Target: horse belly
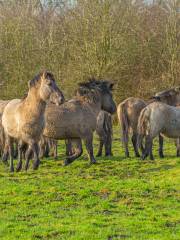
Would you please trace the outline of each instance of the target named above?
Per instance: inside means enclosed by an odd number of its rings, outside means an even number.
[[[172,120],[168,125],[169,126],[166,126],[165,130],[162,132],[164,136],[171,138],[176,138],[180,137],[180,121],[176,120]]]
[[[43,120],[40,124],[39,122],[37,123],[29,123],[25,124],[22,126],[20,134],[21,134],[21,139],[25,141],[26,142],[30,139],[35,139],[33,140],[39,141],[39,140],[44,128],[44,123]]]

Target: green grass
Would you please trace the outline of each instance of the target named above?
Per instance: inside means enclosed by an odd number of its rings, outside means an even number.
[[[131,147],[131,158],[125,160],[122,145],[118,140],[114,140],[113,145],[113,150],[114,156],[109,158],[103,157],[97,159],[98,163],[90,167],[85,150],[82,157],[69,166],[65,167],[62,166],[65,152],[63,142],[59,143],[59,160],[48,159],[44,159],[38,171],[32,171],[10,174],[7,168],[0,162],[0,240],[13,240],[60,239],[75,240],[79,239],[84,240],[106,240],[129,239],[162,240],[180,239],[180,198],[178,194],[180,183],[179,159],[175,157],[175,148],[173,144],[165,142],[165,150],[166,157],[161,161],[155,153],[156,160],[154,162],[149,160],[143,161],[134,157]],[[97,141],[95,141],[95,152],[97,152]],[[114,138],[118,138],[118,133],[114,133]],[[157,152],[156,146],[154,152]]]

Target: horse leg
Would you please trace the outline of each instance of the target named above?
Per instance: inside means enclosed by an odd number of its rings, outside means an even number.
[[[104,140],[101,138],[100,137],[99,143],[99,147],[98,152],[96,156],[98,157],[102,156],[102,151],[104,143]]]
[[[106,156],[113,156],[112,149],[112,139],[108,139],[107,144],[105,146],[106,151],[105,149],[106,152]]]
[[[31,145],[29,145],[27,151],[26,149],[25,158],[26,160],[25,167],[26,172],[29,167],[29,163],[32,151],[32,149]]]
[[[75,153],[74,153],[71,155],[67,156],[66,160],[64,161],[64,165],[66,166],[73,162],[73,161],[82,155],[83,151],[82,147],[82,143],[80,139],[75,140],[77,141],[73,140],[76,142],[76,148]]]
[[[129,138],[125,139],[124,140],[125,153],[125,157],[127,157],[127,159],[130,155],[129,154],[128,143],[128,139]]]
[[[24,143],[20,141],[20,143],[19,141],[17,148],[18,146],[18,163],[16,169],[17,173],[18,172],[22,169],[22,155],[23,149],[25,145],[26,144],[22,144]]]
[[[163,138],[159,133],[159,154],[160,158],[164,158],[163,149]]]
[[[14,154],[14,155],[15,160],[18,156],[18,142],[16,140],[14,146],[13,144]]]
[[[54,154],[52,155],[54,155],[54,159],[55,159],[59,158],[57,157],[58,155],[57,151],[58,151],[57,147],[58,149],[57,142],[58,141],[54,141],[53,146],[53,150]]]
[[[8,137],[9,148],[10,160],[10,172],[14,172],[14,166],[13,159],[14,155],[13,146],[13,139],[10,137]]]
[[[72,141],[70,139],[66,139],[68,140],[65,140],[66,148],[66,156],[69,156],[73,155],[72,145]]]
[[[153,151],[153,142],[151,138],[151,141],[149,143],[149,150],[150,160],[154,160]]]
[[[5,142],[5,146],[4,147],[2,156],[2,160],[4,164],[8,164],[9,151],[9,147],[7,142]]]
[[[84,138],[84,142],[86,147],[86,151],[87,150],[90,161],[91,165],[92,164],[96,163],[96,161],[94,157],[93,150],[93,143],[92,145],[93,141],[93,133],[88,134],[90,135],[87,134],[88,137],[86,137]]]
[[[177,155],[178,158],[180,155],[180,138],[177,138],[176,141]]]
[[[48,158],[49,157],[50,151],[51,145],[50,147],[51,143],[50,145],[50,140],[48,139],[46,143],[45,141],[44,150],[44,157]]]
[[[134,133],[133,132],[132,139],[131,138],[132,142],[135,154],[136,157],[140,157],[140,155],[138,151],[137,140],[137,135],[138,134]]]
[[[39,146],[39,154],[40,158],[43,158],[45,154],[45,148],[44,143],[41,143],[40,141]]]
[[[152,154],[152,140],[150,136],[148,134],[145,138],[145,148],[142,154],[142,158],[143,160],[150,154]]]
[[[34,143],[32,146],[33,154],[34,152],[34,157],[33,170],[37,170],[39,166],[40,162],[39,157],[39,148],[37,143]]]
[[[112,151],[112,138],[110,134],[107,134],[105,144],[105,156],[113,156]]]

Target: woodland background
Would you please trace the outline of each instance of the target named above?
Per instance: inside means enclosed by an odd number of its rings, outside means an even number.
[[[8,99],[23,96],[27,89],[27,81],[33,78],[34,75],[43,69],[47,69],[53,72],[59,85],[64,91],[66,98],[70,98],[73,94],[78,82],[85,80],[89,77],[96,77],[102,79],[109,79],[116,83],[114,93],[117,103],[123,99],[130,96],[137,96],[146,98],[158,91],[180,84],[180,19],[179,15],[180,11],[180,1],[176,0],[157,0],[152,1],[132,0],[53,0],[49,1],[31,0],[0,0],[0,95],[1,99]]]

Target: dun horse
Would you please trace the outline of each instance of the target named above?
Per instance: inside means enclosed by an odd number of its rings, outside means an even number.
[[[6,138],[6,143],[9,147],[10,157],[10,171],[12,172],[14,171],[13,158],[12,147],[13,139],[17,139],[19,144],[18,145],[19,160],[17,168],[17,171],[21,170],[22,166],[22,148],[24,144],[27,144],[28,148],[26,152],[26,160],[25,169],[28,169],[30,157],[33,151],[34,160],[33,169],[37,169],[39,165],[38,147],[38,143],[41,135],[43,131],[45,123],[44,118],[44,114],[46,105],[46,101],[50,98],[50,93],[59,91],[52,73],[44,71],[33,78],[29,83],[29,90],[27,96],[23,100],[15,99],[9,102],[6,106],[3,113],[2,119],[2,123],[4,130]]]
[[[105,148],[105,155],[108,156],[112,156],[112,119],[111,114],[105,111],[100,111],[97,118],[96,131],[99,137],[99,149],[97,155],[96,154],[97,157],[102,156],[103,145]],[[82,153],[83,149],[82,148],[82,143],[80,139],[72,140],[68,139],[70,140],[66,141],[66,155],[69,156],[73,154],[75,154],[78,158]]]
[[[145,137],[145,150],[144,150],[142,155],[142,159],[144,159],[148,156],[150,152],[152,147],[153,139],[160,134],[169,138],[175,138],[175,139],[180,137],[180,108],[174,107],[163,103],[157,102],[155,102],[150,104],[142,110],[138,122],[138,132],[140,136],[140,138],[141,142],[144,137]]]
[[[78,88],[76,96],[72,100],[65,103],[60,106],[47,107],[46,116],[46,125],[43,134],[44,136],[55,139],[74,139],[80,141],[81,138],[84,141],[91,163],[95,163],[96,161],[94,157],[92,141],[93,141],[93,132],[95,131],[96,127],[97,116],[102,109],[110,113],[114,113],[116,110],[116,106],[113,100],[111,92],[113,85],[107,81],[99,81],[91,78],[88,82],[81,83]],[[77,158],[77,155],[73,155],[66,158],[65,165],[69,164]]]
[[[137,127],[138,123],[138,118],[142,109],[146,106],[146,103],[142,100],[137,98],[131,97],[130,97],[118,105],[117,110],[118,119],[122,129],[122,140],[125,147],[125,156],[128,157],[129,157],[128,141],[129,141],[129,131],[132,131],[132,140],[131,138],[133,145],[136,158],[137,157],[141,156],[140,155],[138,151],[137,141],[138,137]]]

